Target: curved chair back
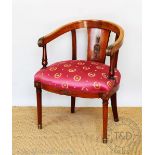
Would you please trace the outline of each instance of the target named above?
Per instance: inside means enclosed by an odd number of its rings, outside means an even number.
[[[77,51],[76,42],[76,29],[85,28],[87,28],[88,36],[88,45],[87,56],[87,60],[97,61],[100,62],[105,63],[105,61],[106,55],[111,56],[114,54],[115,55],[114,57],[116,58],[110,57],[115,60],[114,61],[113,63],[114,63],[113,67],[116,67],[117,65],[117,60],[119,48],[120,48],[123,42],[124,32],[122,28],[118,25],[114,23],[108,21],[98,20],[79,20],[81,21],[76,21],[65,25],[61,27],[53,32],[39,39],[38,44],[41,47],[45,47],[47,43],[51,41],[61,35],[67,32],[71,31],[72,37],[72,59],[75,60],[76,60],[77,56],[76,55]],[[112,45],[108,46],[108,43],[111,31],[112,33],[113,31],[116,35],[115,41]],[[44,59],[46,56],[46,54],[44,54]]]

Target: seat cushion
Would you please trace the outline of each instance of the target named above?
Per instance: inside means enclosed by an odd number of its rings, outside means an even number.
[[[51,65],[44,69],[39,70],[35,75],[35,82],[41,82],[41,84],[47,85],[52,88],[54,88],[58,90],[65,90],[69,92],[96,94],[108,92],[112,90],[115,86],[119,85],[121,76],[119,71],[116,68],[115,73],[115,77],[114,75],[115,80],[109,79],[108,78],[109,66],[106,65],[98,62],[89,61],[81,60],[66,60],[68,61],[63,61],[55,63]]]

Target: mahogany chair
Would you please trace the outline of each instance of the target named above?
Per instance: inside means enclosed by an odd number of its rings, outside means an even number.
[[[121,76],[117,68],[117,62],[119,50],[123,42],[124,33],[122,28],[116,24],[107,21],[97,20],[83,20],[79,21],[76,21],[63,26],[53,32],[49,34],[44,36],[38,40],[38,46],[43,48],[43,52],[42,63],[43,67],[35,74],[34,81],[34,85],[36,88],[37,104],[38,124],[38,128],[41,129],[42,127],[42,89],[59,94],[71,96],[71,113],[74,113],[75,107],[75,97],[90,98],[102,98],[103,108],[103,143],[107,143],[107,135],[108,113],[108,100],[111,99],[111,102],[114,120],[115,122],[119,121],[118,117],[117,106],[117,97],[116,93],[119,87],[120,80]],[[72,60],[68,60],[55,63],[47,67],[48,62],[47,61],[46,44],[63,34],[70,31],[71,31],[72,41]],[[88,33],[88,41],[87,60],[77,60],[76,39],[76,30],[81,28],[86,28]],[[109,37],[111,32],[114,32],[116,35],[114,43],[108,46]],[[110,65],[106,65],[105,62],[106,56],[110,56]]]

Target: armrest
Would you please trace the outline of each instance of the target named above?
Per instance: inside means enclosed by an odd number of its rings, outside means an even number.
[[[106,50],[106,55],[109,56],[110,56],[110,63],[109,74],[109,78],[114,80],[115,79],[114,77],[115,73],[115,69],[117,66],[118,53],[119,49],[122,45],[124,36],[124,32],[122,28],[120,26],[119,30],[120,28],[119,36],[117,33],[116,38],[116,40],[113,44],[108,46]],[[117,37],[118,36],[120,37]]]
[[[80,27],[79,23],[77,22],[72,22],[74,23],[70,23],[63,26],[48,34],[42,37],[38,40],[38,46],[41,47],[45,46],[45,45],[56,38],[65,33],[71,31],[76,28]]]
[[[45,46],[49,42],[56,38],[59,36],[63,34],[63,32],[61,32],[62,31],[62,29],[59,30],[57,30],[47,35],[43,36],[43,37],[39,38],[39,40],[38,40],[38,46],[41,47]],[[66,33],[64,32],[64,33]],[[60,30],[61,30],[61,31]]]
[[[42,47],[48,43],[49,42],[53,40],[59,36],[65,33],[66,31],[67,33],[66,29],[63,28],[65,27],[62,27],[58,29],[57,30],[50,33],[40,38],[39,38],[38,42],[38,46],[41,47]]]
[[[118,39],[112,44],[108,46],[106,50],[106,54],[107,56],[111,56],[116,52],[117,52],[122,45],[124,36],[124,32],[122,28],[120,28],[120,33]]]

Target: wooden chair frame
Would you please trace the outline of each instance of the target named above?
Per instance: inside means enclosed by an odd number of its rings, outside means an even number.
[[[77,51],[76,50],[76,29],[85,28],[89,29],[90,28],[95,28],[108,30],[113,32],[116,33],[116,38],[114,43],[107,47],[106,51],[106,55],[111,57],[110,58],[109,79],[114,79],[115,70],[117,67],[117,62],[119,50],[123,42],[124,32],[122,28],[116,24],[113,23],[108,21],[98,20],[82,20],[80,21],[76,21],[63,26],[51,33],[42,37],[38,40],[38,46],[43,48],[42,65],[43,65],[42,69],[46,68],[47,64],[48,64],[47,59],[46,44],[50,42],[61,35],[67,32],[71,31],[72,37],[72,60],[76,60],[77,56],[76,55]],[[71,113],[74,113],[75,109],[75,97],[101,98],[103,102],[103,143],[107,143],[107,134],[108,114],[108,101],[111,97],[111,102],[114,119],[115,123],[116,122],[120,119],[118,119],[117,105],[117,98],[116,91],[118,90],[118,86],[113,89],[109,94],[99,94],[95,96],[88,96],[82,93],[80,94],[67,94],[64,92],[57,91],[56,89],[51,89],[50,87],[39,82],[35,82],[34,85],[36,88],[37,103],[38,123],[38,128],[41,129],[42,127],[42,89],[52,92],[65,95],[71,96]]]

